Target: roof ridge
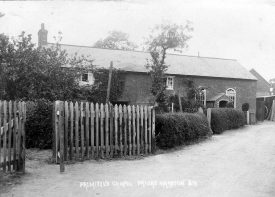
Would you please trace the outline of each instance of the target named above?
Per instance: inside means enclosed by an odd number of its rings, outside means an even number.
[[[62,45],[67,46],[78,47],[91,48],[96,49],[107,50],[124,51],[130,52],[145,53],[149,53],[149,52],[133,50],[129,50],[115,49],[102,48],[90,46],[85,45],[81,45],[67,44],[59,44]],[[238,61],[235,59],[225,58],[213,57],[201,56],[191,55],[181,54],[177,54],[167,53],[167,55],[180,56],[192,57],[203,58],[214,59],[229,60]],[[46,44],[56,44],[54,43],[49,43],[49,42]]]

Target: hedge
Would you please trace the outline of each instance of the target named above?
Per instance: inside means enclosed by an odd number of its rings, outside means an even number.
[[[44,99],[40,99],[32,102],[27,102],[27,114],[25,127],[26,129],[26,147],[29,148],[38,148],[45,149],[52,148],[52,102]]]
[[[156,144],[159,148],[166,149],[171,148],[195,141],[202,138],[212,135],[212,131],[209,127],[207,119],[205,115],[200,113],[167,113],[165,114],[160,114],[156,115]]]
[[[245,118],[244,113],[240,110],[229,108],[213,108],[211,111],[211,126],[213,133],[218,134],[219,134],[226,130],[235,129],[241,127],[245,125]]]

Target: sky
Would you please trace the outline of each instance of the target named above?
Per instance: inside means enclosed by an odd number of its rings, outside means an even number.
[[[275,0],[163,0],[119,0],[113,1],[109,0],[106,1],[0,1],[0,13],[4,14],[0,19],[0,32],[10,36],[17,36],[22,31],[33,35],[33,42],[37,43],[37,33],[40,28],[40,23],[45,23],[45,26],[48,31],[48,42],[55,42],[54,38],[60,30],[63,36],[61,43],[90,46],[94,44],[98,39],[103,38],[112,30],[117,30],[125,32],[130,35],[130,40],[138,44],[142,44],[152,28],[157,24],[170,22],[184,25],[187,20],[191,21],[194,28],[188,48],[183,50],[182,54],[189,55],[198,55],[208,57],[214,57],[236,59],[245,67],[249,70],[253,68],[261,74],[264,78],[268,80],[275,77]]]

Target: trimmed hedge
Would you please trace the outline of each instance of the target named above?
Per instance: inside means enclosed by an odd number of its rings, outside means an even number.
[[[206,136],[212,135],[212,131],[209,127],[207,119],[205,115],[200,113],[168,113],[156,115],[156,144],[159,148],[166,149],[171,148],[185,144],[185,143],[195,141],[201,138],[208,137]]]
[[[213,108],[211,111],[211,126],[213,133],[218,134],[219,134],[226,130],[235,129],[241,127],[245,125],[245,118],[244,113],[240,110],[229,108]]]
[[[33,102],[27,102],[27,114],[25,127],[26,129],[26,147],[29,148],[36,148],[45,149],[52,148],[52,102],[48,101],[44,99],[40,99]]]

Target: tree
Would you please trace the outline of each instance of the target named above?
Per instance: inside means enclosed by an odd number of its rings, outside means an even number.
[[[151,60],[147,60],[146,68],[150,71],[152,82],[151,93],[153,94],[155,102],[160,104],[165,102],[166,98],[164,92],[166,88],[166,84],[164,82],[165,77],[165,73],[167,70],[169,65],[165,63],[166,56],[169,49],[178,48],[183,48],[188,47],[187,42],[191,37],[190,33],[193,29],[190,22],[187,21],[186,26],[175,24],[165,24],[157,25],[153,28],[151,33],[145,44],[147,45],[151,56]]]
[[[12,39],[0,33],[0,88],[4,87],[4,91],[0,89],[0,99],[13,100],[34,100],[43,98],[44,99],[52,101],[57,100],[72,100],[70,101],[84,100],[96,102],[105,102],[108,79],[108,75],[109,69],[97,67],[93,65],[93,60],[88,56],[86,56],[75,54],[71,57],[62,49],[58,43],[50,48],[36,47],[31,41],[31,35],[27,35],[27,37],[24,32],[16,39]],[[114,69],[112,78],[111,95],[110,101],[115,102],[122,92],[123,83],[120,79],[118,70]],[[79,86],[80,74],[90,72],[94,73],[95,83],[93,86]]]
[[[41,98],[45,98],[49,100],[65,100],[74,98],[79,90],[78,80],[80,73],[76,72],[74,67],[65,69],[64,66],[69,64],[74,65],[87,59],[68,58],[66,51],[63,51],[57,46],[50,48],[36,48],[34,44],[31,41],[31,35],[27,35],[27,37],[24,32],[16,39],[12,39],[2,34],[0,36],[0,68],[5,86],[5,89],[3,97],[5,99],[13,99],[32,100]]]
[[[103,39],[98,40],[94,45],[94,47],[109,49],[114,49],[129,50],[133,50],[137,48],[137,45],[132,42],[129,41],[129,35],[126,33],[119,31],[111,31],[113,32],[109,32],[109,34],[106,38],[102,40]]]

